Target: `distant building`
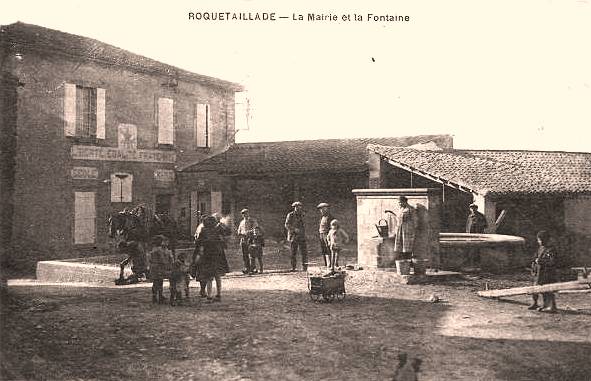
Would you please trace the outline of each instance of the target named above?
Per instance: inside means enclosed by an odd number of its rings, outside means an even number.
[[[570,262],[585,265],[591,265],[591,153],[494,150],[419,150],[372,144],[368,146],[370,154],[370,188],[441,188],[443,197],[441,228],[442,232],[464,232],[469,205],[474,201],[488,220],[488,232],[521,236],[525,238],[531,252],[536,246],[535,235],[538,230],[547,230],[555,235],[564,255]]]
[[[304,203],[307,234],[313,244],[317,241],[319,216],[316,206],[321,202],[328,202],[335,217],[340,219],[344,227],[354,236],[356,231],[356,200],[351,189],[367,187],[368,175],[368,161],[367,144],[375,143],[406,147],[449,149],[454,144],[450,135],[417,136],[382,138],[309,140],[235,144],[220,154],[181,169],[178,173],[179,181],[179,203],[193,211],[200,210],[207,213],[216,212],[231,216],[237,221],[240,217],[239,211],[243,208],[249,208],[252,214],[265,229],[266,234],[279,240],[285,237],[284,226],[285,216],[291,209],[291,203],[297,200]],[[183,226],[187,233],[195,230],[197,220],[194,218]]]
[[[175,205],[176,167],[202,159],[223,151],[234,142],[234,94],[243,88],[234,83],[193,73],[149,59],[92,39],[19,22],[0,28],[2,144],[2,182],[1,186],[3,245],[15,244],[15,255],[28,260],[98,254],[107,243],[105,220],[111,212],[143,203],[153,210],[168,210],[178,218],[189,218],[187,209]]]

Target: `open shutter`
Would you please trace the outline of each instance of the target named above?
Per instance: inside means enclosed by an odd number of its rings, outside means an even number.
[[[165,98],[158,98],[158,144],[173,144],[174,137],[173,116],[173,99]]]
[[[96,137],[99,139],[105,139],[105,89],[97,88],[96,91]]]
[[[209,123],[208,122],[209,108],[207,104],[197,104],[196,109],[195,132],[196,139],[196,143],[197,147],[208,147],[208,127]]]
[[[76,132],[76,85],[67,83],[64,86],[64,136],[75,136]]]

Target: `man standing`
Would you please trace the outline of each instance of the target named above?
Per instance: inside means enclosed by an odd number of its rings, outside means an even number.
[[[294,210],[287,214],[285,225],[287,232],[287,241],[290,242],[291,252],[291,263],[292,267],[291,271],[296,271],[297,259],[296,260],[297,251],[299,250],[301,257],[303,270],[307,271],[307,249],[305,233],[303,206],[301,202],[297,201],[292,204]]]
[[[487,222],[485,217],[482,213],[478,212],[478,207],[476,204],[472,204],[468,207],[470,208],[470,213],[467,219],[466,228],[466,233],[484,233],[487,226]]]
[[[243,257],[243,265],[244,263],[243,273],[246,274],[250,273],[252,270],[249,257],[249,252],[248,235],[252,232],[255,227],[258,227],[258,223],[254,218],[250,217],[249,210],[245,208],[241,210],[242,219],[239,225],[237,232],[238,236],[240,239],[240,244]]]
[[[317,205],[317,209],[319,209],[321,216],[319,223],[319,236],[321,251],[326,266],[330,265],[330,259],[331,253],[328,244],[327,239],[327,235],[330,230],[330,223],[334,218],[329,211],[330,204],[324,202]]]

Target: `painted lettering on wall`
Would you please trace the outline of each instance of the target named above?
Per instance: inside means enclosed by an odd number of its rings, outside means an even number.
[[[98,177],[98,169],[94,167],[73,167],[71,170],[71,177],[74,179],[97,179]]]
[[[116,161],[154,162],[163,163],[175,163],[175,152],[171,151],[155,150],[121,150],[117,148],[109,147],[88,146],[80,145],[73,145],[71,149],[71,155],[73,159],[82,160]]]

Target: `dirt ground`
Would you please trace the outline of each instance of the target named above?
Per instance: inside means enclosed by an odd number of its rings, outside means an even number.
[[[274,273],[252,276],[231,276],[224,279],[221,303],[208,303],[199,297],[194,281],[190,299],[180,306],[152,305],[149,284],[112,288],[21,285],[10,286],[2,311],[2,379],[11,380],[302,380],[391,380],[398,366],[398,354],[422,360],[418,380],[591,380],[591,294],[562,294],[558,296],[559,314],[549,314],[527,311],[527,296],[509,298],[504,302],[478,298],[474,292],[483,288],[486,282],[495,287],[527,284],[527,276],[493,277],[475,276],[445,283],[413,286],[372,281],[369,272],[351,272],[346,282],[347,296],[343,302],[315,303],[309,300],[306,273]],[[437,303],[428,302],[433,293],[443,300]]]

